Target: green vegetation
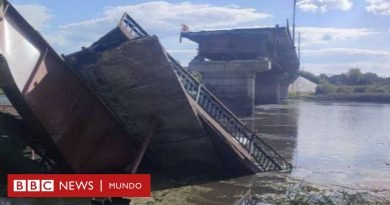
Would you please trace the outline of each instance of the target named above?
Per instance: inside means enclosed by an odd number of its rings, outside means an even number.
[[[273,204],[280,205],[310,205],[314,204],[319,205],[371,205],[388,204],[390,201],[382,198],[376,197],[367,193],[359,192],[352,193],[345,191],[320,191],[314,190],[309,186],[304,186],[302,182],[302,184],[294,185],[287,191],[286,197],[273,201]]]
[[[281,184],[276,186],[280,192],[273,192],[259,193],[257,189],[251,190],[244,195],[240,204],[263,204],[261,203],[277,205],[389,205],[390,203],[389,198],[375,192],[368,191],[362,191],[351,188],[345,188],[334,186],[323,186],[302,180],[298,181],[293,179],[294,180],[285,184]],[[267,185],[268,190],[272,190],[273,185]],[[263,185],[262,188],[266,188]],[[247,203],[241,203],[245,201]]]
[[[315,95],[309,96],[298,96],[298,97],[302,99],[324,100],[337,101],[350,101],[373,102],[390,102],[390,78],[381,77],[374,73],[369,72],[363,74],[359,68],[351,68],[348,72],[336,75],[330,75],[322,74],[318,76],[306,71],[300,71],[300,75],[318,84]],[[290,96],[293,98],[298,98],[295,96]]]
[[[0,95],[4,95],[4,93],[2,89],[0,89]]]

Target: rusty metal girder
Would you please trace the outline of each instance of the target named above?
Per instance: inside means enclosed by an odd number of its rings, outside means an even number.
[[[134,162],[137,151],[137,146],[132,138],[122,127],[111,113],[95,95],[89,87],[72,71],[43,38],[15,9],[8,1],[0,1],[0,51],[1,55],[0,76],[0,84],[7,96],[20,114],[34,132],[34,138],[38,138],[46,147],[50,156],[69,165],[73,171],[80,173],[119,172]]]

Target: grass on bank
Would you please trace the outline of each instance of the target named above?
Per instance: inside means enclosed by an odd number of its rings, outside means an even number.
[[[384,198],[376,196],[366,192],[358,192],[350,190],[349,191],[343,190],[319,189],[308,184],[304,181],[289,184],[287,188],[286,194],[278,197],[262,198],[264,197],[258,195],[255,197],[252,196],[252,200],[248,200],[254,203],[241,203],[237,205],[257,204],[259,202],[276,205],[386,205],[390,204],[389,199]]]
[[[276,205],[329,205],[359,205],[382,204],[389,204],[390,201],[381,198],[375,197],[367,193],[360,192],[354,193],[350,193],[346,191],[337,191],[333,192],[327,191],[313,191],[310,186],[306,186],[302,183],[291,186],[287,193],[285,198],[277,200],[273,202]]]

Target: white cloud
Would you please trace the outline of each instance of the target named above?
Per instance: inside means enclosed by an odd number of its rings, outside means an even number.
[[[362,55],[369,56],[386,57],[390,57],[390,51],[382,50],[359,49],[357,48],[323,48],[321,49],[310,49],[302,50],[302,54],[306,56],[321,56],[340,55]]]
[[[366,9],[367,11],[373,13],[377,15],[390,15],[390,0],[366,0],[367,4]]]
[[[272,15],[258,12],[252,8],[242,8],[236,5],[224,6],[215,6],[208,4],[197,4],[188,2],[176,3],[171,3],[163,1],[154,1],[139,4],[110,7],[105,8],[103,12],[103,16],[99,18],[63,25],[59,29],[56,33],[49,35],[48,40],[57,47],[66,52],[77,48],[82,45],[86,46],[96,40],[102,35],[115,27],[123,13],[127,12],[141,25],[150,33],[157,34],[162,40],[175,37],[174,41],[177,41],[180,28],[180,24],[185,23],[189,25],[192,30],[211,29],[226,27],[233,27],[248,23],[256,24],[263,19],[270,18]]]
[[[271,15],[257,12],[254,8],[242,8],[236,5],[224,6],[213,6],[209,4],[197,4],[186,2],[175,4],[162,1],[156,1],[141,4],[113,7],[106,8],[105,13],[104,11],[106,17],[118,16],[124,12],[128,12],[135,17],[139,17],[140,21],[144,22],[145,26],[156,27],[156,26],[167,30],[177,28],[182,23],[188,24],[197,31],[199,29],[238,25],[242,23],[256,21],[271,17]]]
[[[373,72],[378,74],[382,76],[390,76],[390,50],[382,50],[351,48],[321,48],[317,49],[306,49],[302,50],[302,58],[308,62],[302,62],[301,69],[309,71],[318,74],[324,73],[329,74],[339,74],[348,71],[349,68],[358,67],[364,72]]]
[[[50,12],[46,7],[38,5],[28,4],[30,5],[15,5],[15,7],[21,14],[35,29],[40,30],[44,29],[47,25],[47,23],[51,20],[52,16]]]
[[[352,0],[299,0],[297,3],[297,7],[303,11],[316,12],[326,12],[329,10],[338,10],[347,11],[351,9],[353,5]]]
[[[322,27],[297,27],[297,31],[301,33],[301,43],[302,47],[305,47],[323,45],[340,41],[353,40],[360,39],[360,38],[376,34],[378,33],[366,28],[344,28]]]

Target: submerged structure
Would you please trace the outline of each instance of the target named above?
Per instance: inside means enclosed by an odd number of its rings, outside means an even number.
[[[189,70],[197,72],[201,75],[204,83],[213,93],[237,115],[243,116],[252,114],[254,105],[279,103],[280,100],[287,98],[289,85],[297,76],[297,72],[299,68],[299,61],[289,30],[289,26],[281,27],[277,26],[273,28],[265,28],[243,29],[191,32],[185,31],[181,33],[181,36],[195,42],[199,45],[197,56],[189,63]]]
[[[175,176],[182,174],[187,177],[218,172],[227,172],[237,175],[247,174],[263,171],[290,170],[291,166],[283,157],[262,141],[260,137],[248,128],[220,101],[167,53],[161,45],[157,37],[148,35],[131,17],[125,14],[117,27],[90,46],[70,55],[59,57],[36,30],[31,27],[6,0],[1,6],[0,35],[0,85],[16,109],[31,132],[24,140],[59,172],[94,173],[136,173],[141,165],[150,173],[163,172]]]

